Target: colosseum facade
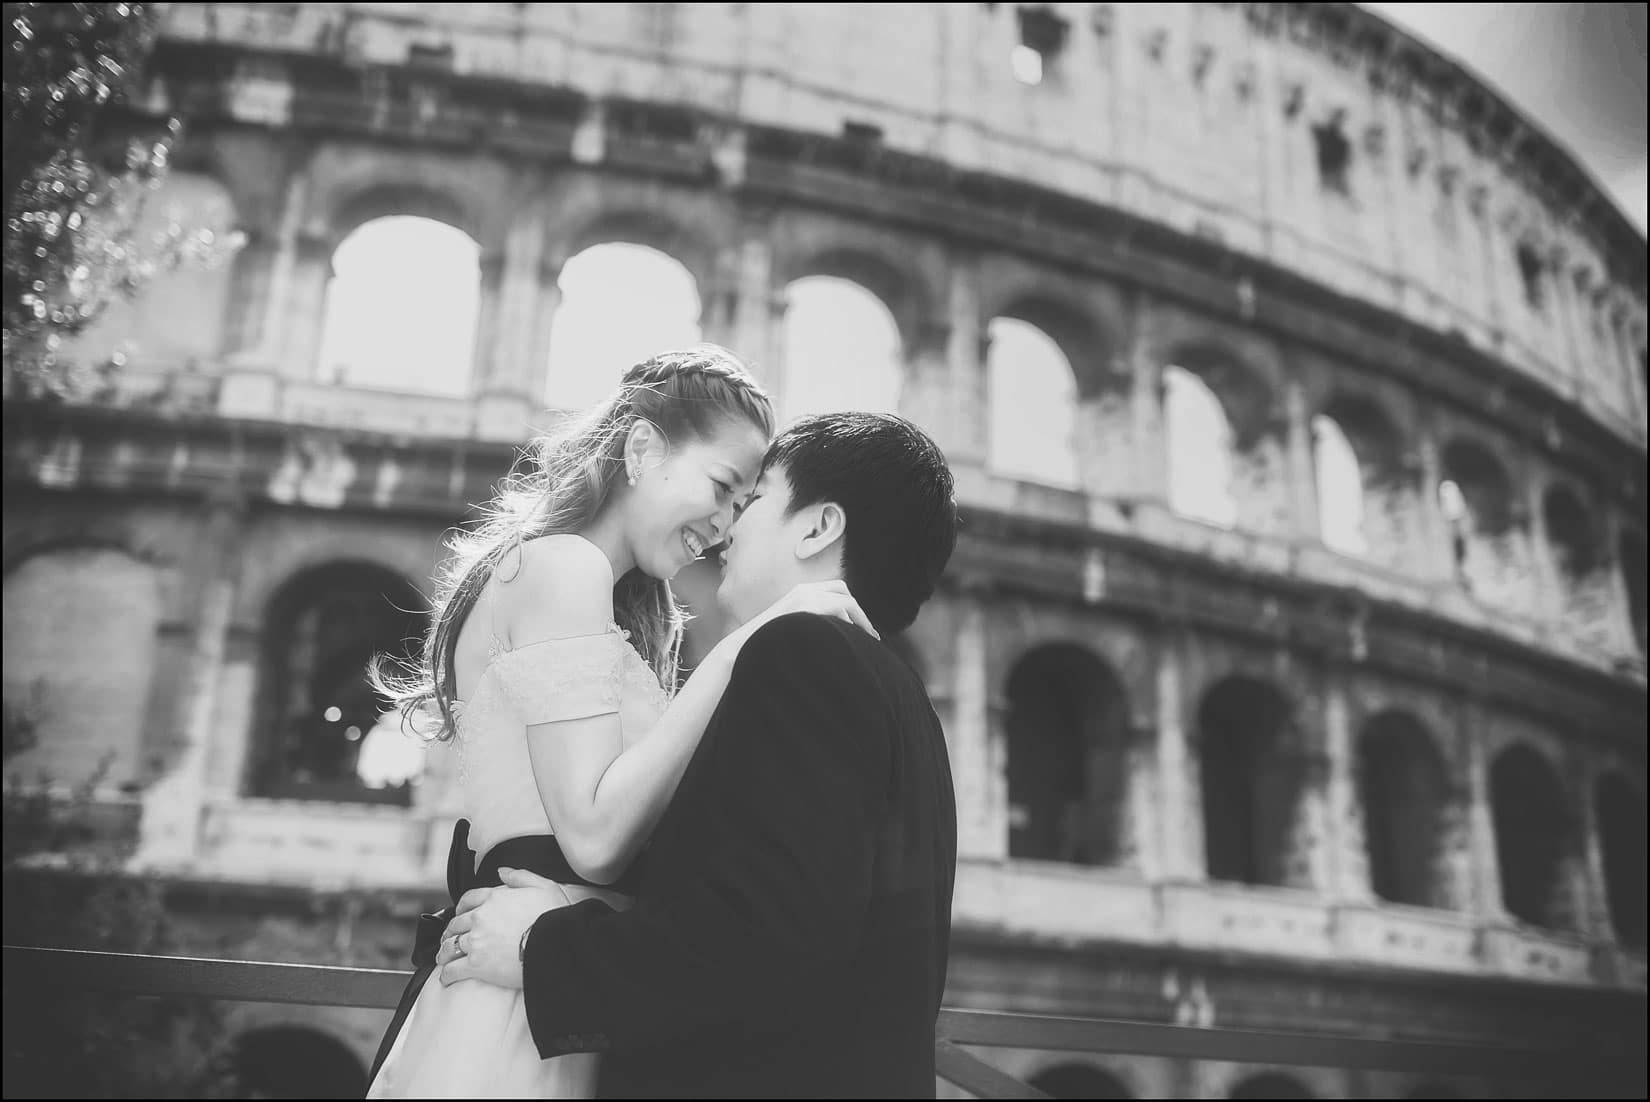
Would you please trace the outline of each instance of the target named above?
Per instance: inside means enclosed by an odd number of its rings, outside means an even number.
[[[851,286],[892,334],[895,406],[934,434],[954,466],[965,527],[944,588],[899,644],[923,673],[950,740],[961,840],[948,1005],[1194,1024],[1503,1042],[1643,1023],[1645,1009],[1646,241],[1562,147],[1452,62],[1353,4],[207,4],[171,5],[131,125],[176,115],[187,128],[162,196],[194,218],[247,235],[230,265],[173,274],[98,334],[133,339],[123,369],[94,400],[48,406],[10,393],[5,406],[5,690],[44,686],[43,741],[8,774],[99,783],[99,800],[140,831],[136,867],[162,877],[202,956],[399,966],[415,914],[439,892],[452,811],[451,765],[436,751],[418,784],[368,787],[326,693],[368,717],[355,659],[412,631],[446,531],[487,495],[545,412],[567,266],[613,243],[644,247],[686,272],[701,334],[744,354],[785,411],[826,400],[795,352],[803,280]],[[385,217],[440,222],[474,251],[472,356],[438,385],[409,389],[322,363],[330,313],[343,311],[341,250]],[[987,1058],[1050,1091],[1090,1097],[1483,1097],[1512,1087],[1352,1071],[1011,1050]],[[374,1011],[246,1005],[232,1008],[242,1033],[277,1046],[316,1033],[366,1066],[386,1016]],[[1002,425],[1048,425],[1042,467],[1018,462]],[[1019,369],[1028,340],[1049,349],[1059,377]],[[715,632],[707,610],[689,652]]]

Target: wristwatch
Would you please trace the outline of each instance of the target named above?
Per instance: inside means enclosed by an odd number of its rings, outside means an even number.
[[[518,946],[518,961],[524,965],[525,963],[525,953],[529,938],[533,928],[530,926],[522,933]]]

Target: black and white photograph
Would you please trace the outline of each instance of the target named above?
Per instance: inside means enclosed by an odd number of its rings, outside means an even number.
[[[261,3],[3,4],[3,1029],[4,1098],[301,1098],[1574,1099],[1647,1097],[1647,6],[1641,3]]]

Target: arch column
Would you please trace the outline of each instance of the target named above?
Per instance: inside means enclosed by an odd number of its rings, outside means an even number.
[[[1573,804],[1576,809],[1578,860],[1565,863],[1571,868],[1570,889],[1577,903],[1577,927],[1590,939],[1600,943],[1609,943],[1616,939],[1609,908],[1602,840],[1599,828],[1595,785],[1591,779],[1597,774],[1588,760],[1576,760],[1569,778]]]
[[[1525,506],[1530,519],[1527,531],[1534,589],[1534,607],[1540,619],[1552,625],[1564,624],[1567,618],[1567,586],[1553,558],[1551,538],[1547,529],[1545,506],[1542,493],[1543,487],[1534,478],[1525,478],[1524,483],[1527,496]]]
[[[335,380],[324,376],[318,358],[322,333],[325,322],[328,288],[334,276],[332,258],[336,243],[323,237],[307,234],[297,238],[292,246],[293,254],[288,292],[277,316],[279,329],[283,334],[279,362],[280,375],[286,380],[331,382]]]
[[[294,172],[287,181],[277,217],[250,229],[248,245],[234,261],[229,316],[226,322],[225,367],[219,395],[219,413],[228,417],[274,418],[280,403],[281,379],[287,375],[288,347],[295,336],[286,328],[298,282],[301,229],[309,199],[309,181],[302,172]]]
[[[167,694],[162,710],[151,709],[147,718],[172,760],[169,770],[150,784],[143,794],[138,845],[132,861],[138,868],[177,868],[193,861],[199,850],[201,816],[207,793],[209,751],[214,738],[220,676],[229,637],[235,585],[243,535],[244,503],[235,496],[221,494],[207,504],[199,535],[179,576],[184,587],[174,621],[195,626],[182,662],[178,664],[177,692]],[[145,747],[154,749],[151,731],[145,731]]]
[[[543,376],[548,352],[537,347],[540,333],[548,334],[548,319],[536,316],[543,306],[542,288],[546,229],[544,212],[536,209],[519,214],[507,231],[501,254],[490,252],[483,257],[480,311],[478,315],[475,366],[476,435],[487,440],[517,440],[526,435],[536,405],[534,375]]]
[[[949,401],[940,401],[934,412],[933,434],[953,467],[966,466],[982,471],[986,468],[989,445],[989,402],[987,321],[982,315],[978,257],[973,253],[954,249],[948,258],[946,296],[943,317],[937,320],[935,331],[942,339],[943,364],[936,382],[947,390]]]
[[[744,211],[738,225],[738,239],[730,247],[733,253],[721,310],[712,312],[712,327],[706,329],[706,338],[727,345],[749,365],[753,374],[773,399],[776,411],[784,409],[783,323],[787,303],[783,288],[776,285],[775,251],[772,242],[772,212]]]
[[[1169,510],[1169,447],[1165,409],[1165,381],[1152,334],[1151,301],[1137,290],[1130,301],[1127,363],[1131,376],[1130,422],[1133,445],[1132,496],[1163,512]]]
[[[1352,724],[1346,669],[1339,665],[1330,665],[1323,682],[1323,714],[1327,764],[1326,814],[1327,822],[1327,884],[1329,897],[1340,902],[1372,903],[1375,899],[1371,881],[1365,838],[1364,816],[1355,778],[1357,755],[1357,737]]]
[[[1182,630],[1178,625],[1165,625],[1159,636],[1156,658],[1156,767],[1159,797],[1156,807],[1160,876],[1172,880],[1199,880],[1207,878],[1207,862],[1203,844],[1203,811],[1199,795],[1199,767],[1191,748],[1192,739],[1187,731],[1180,641]]]
[[[1466,747],[1469,856],[1467,871],[1470,883],[1471,912],[1482,921],[1504,925],[1510,920],[1504,905],[1489,787],[1488,733],[1482,701],[1469,695],[1460,705],[1461,731]]]
[[[1286,444],[1290,497],[1291,525],[1295,538],[1302,543],[1315,544],[1323,541],[1316,486],[1316,469],[1310,413],[1304,390],[1297,381],[1291,380],[1285,384]]]
[[[922,427],[935,441],[948,457],[963,443],[957,430],[956,393],[951,359],[952,341],[952,320],[948,314],[925,320],[904,358],[898,407],[900,415]]]
[[[1424,431],[1416,443],[1415,465],[1419,472],[1418,500],[1421,529],[1425,544],[1425,553],[1415,564],[1423,575],[1435,582],[1454,587],[1458,580],[1449,521],[1444,516],[1439,498],[1439,488],[1442,482],[1442,462],[1439,445],[1432,432]]]
[[[986,603],[989,593],[982,585],[965,585],[957,598],[959,617],[956,644],[954,727],[951,750],[956,790],[959,856],[999,860],[1007,858],[1007,833],[1000,819],[995,791],[999,778],[995,776],[992,749],[994,735],[993,692],[986,634]]]

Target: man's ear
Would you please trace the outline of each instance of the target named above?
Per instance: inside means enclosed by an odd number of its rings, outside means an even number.
[[[627,477],[633,481],[647,471],[655,467],[664,460],[668,451],[668,442],[662,431],[650,421],[644,418],[637,418],[628,432],[624,450]]]
[[[809,507],[805,533],[796,546],[797,558],[804,560],[811,559],[834,548],[840,551],[841,541],[846,531],[847,524],[845,512],[842,507],[832,501]]]

